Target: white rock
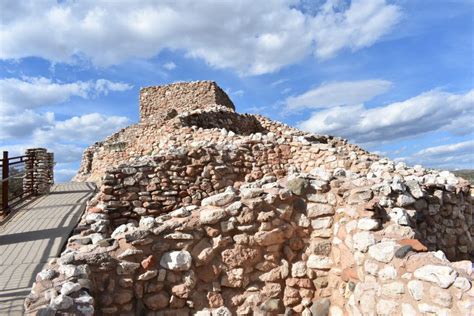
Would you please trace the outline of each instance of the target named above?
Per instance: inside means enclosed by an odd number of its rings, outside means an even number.
[[[448,292],[448,290],[439,289],[438,287],[432,286],[429,291],[431,300],[434,303],[440,305],[444,307],[450,308],[452,307],[453,299],[452,295]]]
[[[67,296],[61,294],[51,299],[50,304],[51,307],[58,310],[63,310],[67,309],[73,305],[74,303],[73,299]]]
[[[402,194],[398,196],[397,201],[397,205],[401,207],[407,206],[411,205],[417,201],[411,196],[407,194]]]
[[[403,303],[402,306],[402,316],[416,316],[417,314],[416,310],[413,306],[409,304]]]
[[[119,226],[112,232],[111,237],[114,238],[118,237],[118,236],[123,234],[128,231],[128,226],[125,224],[123,224]]]
[[[391,212],[389,214],[390,220],[399,225],[406,226],[408,226],[410,221],[409,218],[409,217],[405,209],[401,208],[393,208]]]
[[[434,283],[443,288],[448,288],[452,284],[453,284],[458,274],[457,272],[450,267],[446,266],[434,265],[427,265],[415,270],[414,275],[418,279]]]
[[[377,302],[376,309],[378,315],[393,315],[397,312],[399,305],[397,302],[391,300],[381,299]]]
[[[392,298],[399,298],[405,293],[404,284],[401,282],[391,282],[393,283],[383,284],[382,287],[382,294]]]
[[[56,274],[56,273],[54,270],[50,269],[45,269],[38,273],[36,277],[36,281],[49,280],[53,279]]]
[[[263,189],[259,188],[241,188],[240,191],[240,196],[244,199],[249,199],[257,197],[261,195],[264,191]]]
[[[158,272],[157,270],[149,270],[138,276],[138,280],[149,280],[157,276]]]
[[[303,261],[299,261],[294,263],[293,264],[291,270],[291,274],[293,278],[305,277],[306,275],[306,263]]]
[[[376,276],[378,275],[378,265],[376,261],[369,259],[365,261],[364,266],[365,271],[370,274]]]
[[[323,217],[325,218],[320,218],[312,220],[311,223],[312,228],[316,230],[326,229],[331,227],[333,223],[333,217]]]
[[[65,282],[62,286],[60,292],[63,295],[68,295],[72,293],[76,292],[81,289],[81,285],[79,283],[75,283],[68,281],[69,282]]]
[[[161,258],[160,263],[161,266],[169,270],[178,271],[186,271],[190,269],[192,262],[192,258],[189,252],[184,250],[182,251],[173,251],[164,253]]]
[[[364,231],[356,233],[353,236],[353,245],[355,249],[360,251],[362,252],[366,252],[369,247],[370,246],[375,244],[375,239],[374,237],[371,233]]]
[[[206,206],[210,205],[215,206],[223,206],[230,203],[234,201],[236,197],[235,193],[231,187],[230,187],[224,192],[219,194],[213,195],[202,200],[201,203],[202,206]]]
[[[313,255],[310,255],[306,263],[308,268],[325,270],[329,270],[333,265],[333,261],[329,257],[317,255],[311,254]]]
[[[357,224],[357,228],[363,230],[374,230],[378,228],[379,226],[379,221],[371,218],[361,218],[363,219],[359,219]]]
[[[424,285],[423,287],[423,282],[416,280],[412,280],[407,283],[408,290],[409,292],[414,299],[418,301],[422,299],[423,295],[423,291]]]
[[[226,212],[222,209],[218,208],[208,208],[201,210],[199,214],[200,218],[200,222],[203,224],[214,224],[218,222],[227,216]]]
[[[379,278],[384,281],[391,280],[395,279],[397,275],[397,271],[396,270],[393,266],[389,265],[380,270],[378,273]]]
[[[467,278],[463,277],[459,277],[455,279],[454,286],[464,292],[465,292],[471,289],[471,283]]]
[[[377,244],[370,246],[368,254],[373,258],[380,262],[389,263],[392,259],[394,255],[395,251],[395,247],[396,243],[392,241],[384,241],[386,242],[381,242]]]
[[[151,229],[154,227],[155,223],[155,218],[153,217],[145,216],[140,218],[139,226],[140,228]]]

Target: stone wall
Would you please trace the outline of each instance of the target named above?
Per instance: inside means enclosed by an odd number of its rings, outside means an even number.
[[[471,261],[474,257],[473,205],[469,183],[448,172],[397,163],[370,153],[340,138],[306,133],[258,115],[241,115],[216,101],[207,103],[208,92],[199,93],[199,102],[192,93],[177,97],[171,92],[158,97],[171,107],[173,100],[185,100],[174,110],[166,106],[159,116],[164,119],[143,120],[86,149],[77,180],[97,180],[101,185],[61,257],[40,273],[26,304],[27,311],[55,312],[77,314],[132,315],[140,313],[154,315],[276,315],[420,315],[430,313],[440,315],[464,315],[474,311]]]
[[[177,83],[168,85],[147,87],[140,90],[140,121],[160,122],[166,119],[170,119],[180,113],[204,108],[207,104],[216,104],[224,106],[234,110],[235,108],[232,102],[224,91],[213,81],[195,81],[197,82]]]
[[[26,149],[26,155],[30,158],[25,163],[25,176],[23,179],[23,191],[32,191],[34,195],[43,194],[47,194],[54,183],[54,154],[47,152],[47,150],[43,148],[35,148],[31,149]]]
[[[224,188],[223,192],[200,199],[196,205],[177,207],[168,212],[146,212],[123,223],[115,222],[116,214],[129,211],[110,207],[105,181],[103,190],[92,202],[75,235],[70,238],[66,251],[51,267],[38,275],[38,281],[26,304],[28,309],[42,307],[44,312],[58,310],[65,313],[84,311],[109,315],[159,312],[164,315],[209,315],[216,312],[220,315],[283,314],[321,315],[368,314],[398,315],[402,309],[407,316],[428,313],[466,315],[473,307],[472,271],[470,261],[448,262],[441,251],[431,252],[418,240],[414,214],[400,212],[397,207],[382,207],[386,191],[369,189],[375,185],[365,176],[352,175],[339,171],[330,173],[318,167],[310,173],[297,173],[278,180],[273,176],[266,176],[254,182],[240,183]],[[470,203],[470,196],[466,194],[466,185],[457,183],[452,189],[449,185],[437,186],[443,193],[451,192]],[[147,172],[145,166],[113,174],[115,179],[126,179],[126,175]],[[416,190],[403,189],[389,199],[397,202],[400,197]],[[114,181],[113,186],[118,189],[122,185]],[[440,183],[443,175],[434,177]],[[136,190],[136,195],[143,196],[141,190]]]

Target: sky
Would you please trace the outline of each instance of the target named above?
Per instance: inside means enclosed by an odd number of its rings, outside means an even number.
[[[227,92],[240,113],[258,113],[313,133],[340,136],[368,150],[410,165],[421,164],[425,167],[447,169],[474,169],[474,0],[353,0],[265,0],[218,1],[158,0],[62,0],[1,0],[0,8],[0,149],[20,154],[29,147],[45,147],[56,154],[56,182],[67,181],[77,172],[83,149],[120,129],[138,121],[138,96],[140,87],[195,80],[214,80]]]

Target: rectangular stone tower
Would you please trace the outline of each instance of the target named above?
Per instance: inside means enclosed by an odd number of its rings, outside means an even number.
[[[218,104],[229,108],[235,110],[234,105],[226,93],[213,81],[196,81],[194,82],[187,82],[168,84],[170,85],[145,87],[140,90],[140,122],[155,123],[160,123],[181,113],[199,109],[204,109],[210,105]]]

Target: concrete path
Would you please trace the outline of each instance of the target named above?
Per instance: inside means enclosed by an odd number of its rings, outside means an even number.
[[[23,315],[23,300],[29,292],[37,274],[44,267],[48,260],[58,256],[72,231],[79,221],[87,202],[94,194],[95,186],[91,183],[66,183],[53,186],[50,194],[41,197],[17,211],[13,216],[0,226],[0,315]]]

